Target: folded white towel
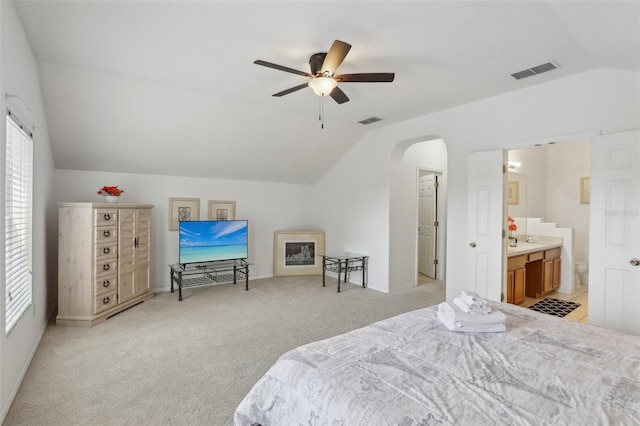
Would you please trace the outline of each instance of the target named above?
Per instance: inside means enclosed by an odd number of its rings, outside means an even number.
[[[453,303],[459,307],[463,311],[467,313],[487,314],[491,312],[491,308],[487,305],[482,306],[476,305],[470,305],[463,300],[459,297],[455,297]]]
[[[506,315],[500,311],[495,311],[487,314],[469,313],[464,312],[456,305],[447,302],[443,302],[438,305],[438,311],[442,313],[446,319],[452,323],[459,323],[466,326],[484,324],[495,324],[504,323],[506,320]]]
[[[468,304],[470,305],[485,306],[486,304],[486,300],[482,298],[476,293],[471,291],[465,291],[464,289],[461,293],[460,298]]]
[[[441,323],[447,327],[451,331],[465,333],[483,333],[502,332],[506,331],[506,327],[505,323],[487,324],[463,325],[458,322],[453,322],[449,321],[443,313],[439,310],[437,315]]]

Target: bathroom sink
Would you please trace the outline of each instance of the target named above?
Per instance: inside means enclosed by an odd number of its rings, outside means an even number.
[[[551,244],[543,242],[518,242],[516,247],[507,246],[507,253],[510,254],[518,253],[518,254],[522,253],[523,254],[536,251],[559,246],[558,244]]]

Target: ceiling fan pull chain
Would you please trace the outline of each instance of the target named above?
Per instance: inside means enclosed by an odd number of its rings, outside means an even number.
[[[319,121],[321,121],[321,129],[324,129],[324,119],[323,121],[324,115],[324,104],[323,102],[324,96],[320,96],[319,107]]]

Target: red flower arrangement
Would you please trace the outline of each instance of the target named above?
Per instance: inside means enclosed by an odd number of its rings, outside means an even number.
[[[99,190],[96,192],[101,195],[119,196],[125,191],[123,190],[118,188],[118,186],[104,186]]]
[[[517,230],[517,225],[515,224],[515,220],[513,217],[509,216],[507,216],[508,226],[508,231],[511,233]]]

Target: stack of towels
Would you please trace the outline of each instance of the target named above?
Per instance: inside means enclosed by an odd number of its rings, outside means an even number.
[[[454,298],[453,303],[443,302],[438,306],[438,319],[451,331],[471,333],[490,332],[504,332],[506,329],[505,323],[506,317],[504,313],[500,311],[492,311],[485,300],[475,293],[470,291],[462,291],[459,297]]]

